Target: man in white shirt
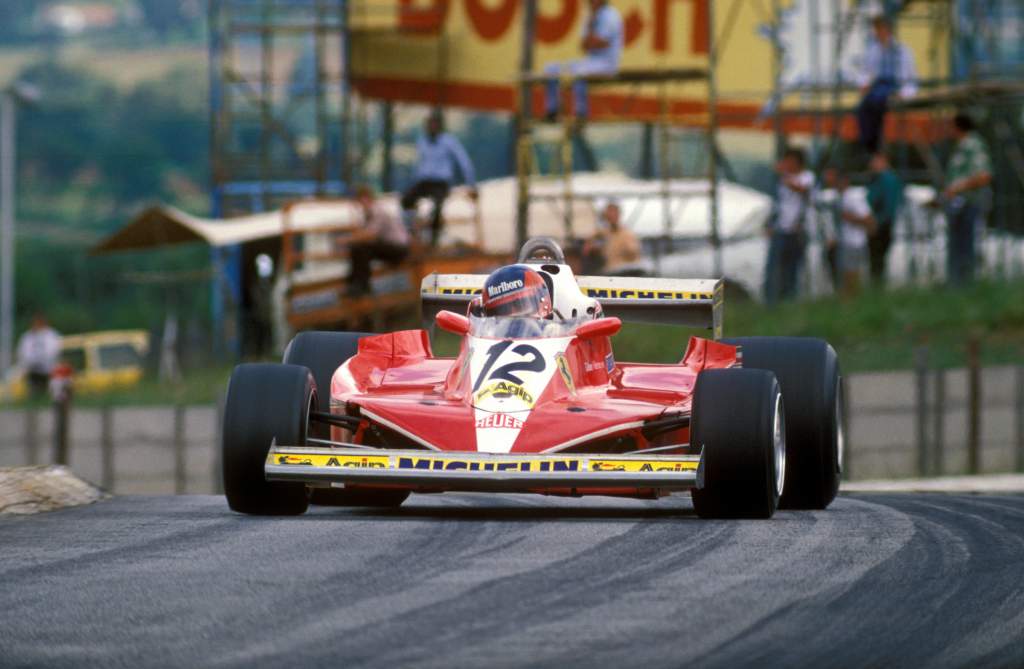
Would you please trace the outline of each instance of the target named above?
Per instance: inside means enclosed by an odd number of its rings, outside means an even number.
[[[442,210],[443,204],[456,180],[456,169],[460,174],[461,178],[471,189],[471,197],[476,197],[476,177],[473,164],[458,138],[444,130],[444,119],[441,111],[435,108],[426,120],[425,130],[417,139],[416,145],[418,156],[413,183],[401,197],[401,205],[407,219],[412,220],[417,203],[420,198],[429,198],[434,204],[431,226],[431,242],[434,247],[438,244],[442,225]]]
[[[796,296],[799,273],[803,266],[807,239],[807,218],[811,208],[811,199],[814,186],[814,175],[806,167],[806,158],[802,149],[788,148],[777,165],[778,185],[775,210],[769,222],[767,232],[770,238],[765,280],[765,300],[771,304],[781,299],[789,299]]]
[[[590,14],[584,23],[581,38],[581,48],[586,55],[583,59],[560,63],[550,63],[544,68],[544,73],[551,76],[547,84],[546,95],[546,116],[550,122],[556,119],[559,106],[559,83],[557,77],[565,71],[571,76],[612,75],[618,73],[624,39],[621,14],[605,0],[589,0]],[[573,85],[574,107],[575,117],[586,118],[589,111],[588,107],[585,82],[575,81]]]
[[[869,205],[863,193],[856,192],[850,189],[850,180],[847,174],[834,168],[830,168],[824,173],[825,185],[834,190],[833,211],[834,234],[830,235],[827,243],[830,249],[835,249],[835,273],[837,288],[845,296],[851,296],[858,293],[867,264],[868,252],[868,236],[874,231],[876,224]]]
[[[872,23],[875,39],[868,44],[858,77],[862,98],[856,112],[860,142],[871,155],[879,150],[883,134],[885,117],[890,99],[894,94],[904,99],[913,97],[917,90],[917,77],[913,53],[908,47],[894,38],[890,19],[881,14],[872,18]]]
[[[34,316],[31,327],[20,339],[17,351],[17,360],[26,373],[26,379],[33,397],[39,398],[45,395],[49,386],[50,376],[59,359],[61,350],[61,337],[58,332],[49,326],[44,315],[40,313]]]

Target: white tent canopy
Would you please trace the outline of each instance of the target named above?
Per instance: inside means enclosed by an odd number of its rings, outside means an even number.
[[[94,248],[93,253],[137,250],[198,241],[217,248],[280,236],[285,228],[281,210],[220,220],[194,216],[173,207],[161,205],[147,208]],[[664,200],[659,195],[664,185],[660,181],[634,179],[614,173],[580,173],[572,176],[573,236],[584,239],[594,233],[598,209],[612,196],[622,204],[624,222],[642,237],[657,237],[665,234]],[[480,198],[475,205],[465,189],[456,189],[445,204],[446,235],[451,239],[475,244],[475,226],[456,223],[474,220],[479,205],[483,232],[482,247],[488,252],[515,253],[517,180],[510,177],[485,181],[479,185]],[[771,197],[730,182],[719,182],[720,236],[726,240],[756,234],[770,212]],[[670,181],[669,185],[670,236],[677,237],[706,238],[710,233],[708,183],[702,178]],[[565,186],[562,180],[539,181],[533,192],[541,197],[530,205],[530,235],[565,236],[563,195]],[[310,201],[292,209],[291,230],[299,232],[330,226],[356,225],[360,219],[358,207],[350,201]],[[398,194],[382,194],[381,201],[398,212]],[[430,206],[425,201],[422,205],[427,215]]]

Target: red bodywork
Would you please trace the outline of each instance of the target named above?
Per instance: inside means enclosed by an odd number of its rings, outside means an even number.
[[[573,338],[563,352],[570,378],[556,372],[535,401],[509,453],[573,452],[578,453],[621,453],[668,445],[679,445],[680,449],[666,449],[665,453],[682,452],[689,440],[688,425],[645,437],[643,426],[650,421],[671,416],[689,417],[696,376],[704,369],[737,366],[737,347],[693,336],[678,364],[615,363],[609,337]],[[360,427],[353,433],[334,427],[331,439],[395,447],[410,447],[453,452],[477,451],[477,414],[472,407],[465,338],[458,358],[433,358],[427,332],[420,329],[365,337],[359,341],[358,353],[335,372],[331,386],[332,413],[361,417]]]

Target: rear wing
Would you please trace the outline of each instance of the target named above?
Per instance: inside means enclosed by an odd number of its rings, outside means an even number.
[[[587,276],[579,276],[575,278],[584,295],[598,300],[605,315],[618,317],[624,321],[669,324],[712,330],[714,339],[722,337],[723,297],[723,284],[722,280]],[[439,311],[446,310],[464,313],[471,299],[480,293],[487,276],[480,274],[433,274],[424,277],[421,283],[421,304],[424,323],[430,325]]]

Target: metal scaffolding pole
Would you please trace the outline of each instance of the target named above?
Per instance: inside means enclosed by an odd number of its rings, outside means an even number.
[[[709,158],[710,236],[713,248],[715,277],[723,277],[724,271],[719,224],[718,153],[717,146],[718,124],[718,90],[717,86],[718,44],[714,29],[714,2],[707,2],[707,15],[709,44],[707,82],[709,115],[707,132],[709,148]]]
[[[517,185],[518,191],[516,221],[516,238],[518,248],[524,244],[528,236],[530,175],[532,171],[531,139],[532,127],[532,85],[526,80],[533,68],[533,46],[536,20],[537,0],[526,0],[524,5],[520,65],[519,106],[519,113],[516,122],[516,143],[515,152],[517,163]]]
[[[16,136],[15,125],[16,103],[13,92],[7,90],[0,95],[0,375],[10,367],[13,361],[14,280],[15,192]]]

